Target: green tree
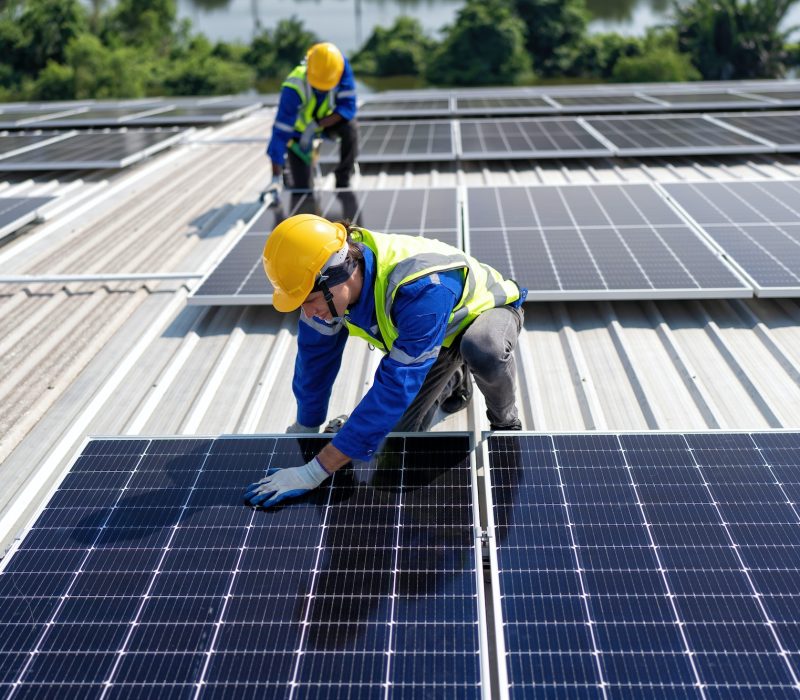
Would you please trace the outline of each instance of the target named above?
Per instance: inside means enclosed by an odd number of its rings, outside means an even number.
[[[165,94],[174,95],[207,95],[239,93],[251,88],[256,77],[252,68],[237,61],[226,60],[214,54],[214,48],[206,38],[200,35],[193,39],[187,47],[175,55],[163,71],[163,80],[162,84]]]
[[[621,57],[614,65],[611,78],[617,82],[681,82],[700,79],[700,74],[692,64],[689,56],[668,48],[659,48],[640,56]]]
[[[313,32],[306,30],[301,20],[293,17],[279,21],[274,30],[265,29],[255,36],[248,50],[243,57],[243,61],[254,68],[258,78],[282,78],[303,59],[308,49],[320,40]]]
[[[453,26],[446,28],[445,40],[435,50],[427,70],[427,78],[431,83],[443,85],[471,85],[512,84],[529,80],[533,73],[530,58],[524,49],[525,31],[523,22],[515,14],[507,0],[468,0],[459,12]]]
[[[136,47],[141,51],[151,50],[165,57],[177,41],[178,35],[177,10],[175,0],[119,0],[109,14],[105,23],[105,30],[102,35],[104,42],[112,46],[127,46]]]
[[[400,16],[390,28],[376,27],[366,43],[351,59],[354,71],[369,75],[386,76],[409,75],[422,75],[425,71],[427,59],[436,46],[436,41],[426,36],[419,21],[407,16]]]
[[[604,80],[610,79],[616,64],[622,58],[630,58],[643,55],[646,49],[644,40],[637,37],[625,36],[614,33],[604,33],[587,36],[581,44],[579,53],[574,62],[570,72],[583,77]]]
[[[771,78],[782,77],[786,72],[788,57],[786,41],[795,28],[781,30],[780,26],[794,0],[694,0],[685,6],[676,2],[673,8],[680,50],[688,54],[704,79],[713,80]]]
[[[589,19],[584,0],[513,0],[513,5],[525,24],[527,32],[526,39],[526,47],[533,60],[533,65],[538,73],[545,77],[560,77],[574,74],[574,68],[586,31]]]

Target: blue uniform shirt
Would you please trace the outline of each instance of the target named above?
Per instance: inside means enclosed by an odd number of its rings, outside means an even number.
[[[349,457],[362,460],[370,457],[397,423],[418,392],[436,357],[430,356],[421,361],[403,364],[385,354],[377,369],[372,386],[352,413],[342,429],[333,439],[333,444]],[[393,346],[412,358],[423,357],[441,347],[451,313],[463,292],[462,276],[459,270],[422,278],[402,286],[397,292],[393,306],[393,320],[400,333]],[[298,420],[301,425],[316,426],[325,422],[332,385],[338,373],[348,334],[343,324],[336,330],[318,321],[305,322],[301,319],[298,334],[298,350],[292,387],[298,404]],[[375,256],[369,248],[362,246],[364,254],[364,284],[358,301],[349,311],[350,322],[367,330],[377,325],[374,298]]]
[[[270,141],[267,148],[267,155],[273,163],[283,166],[289,141],[293,138],[299,139],[300,135],[294,128],[301,104],[301,98],[295,89],[287,87],[283,87],[280,94],[280,98]],[[356,89],[354,75],[349,62],[345,57],[344,71],[339,83],[334,89],[336,96],[336,105],[334,111],[347,121],[354,119],[356,115]],[[314,90],[318,105],[324,99],[326,92]]]

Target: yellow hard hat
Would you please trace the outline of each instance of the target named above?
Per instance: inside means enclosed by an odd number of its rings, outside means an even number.
[[[318,275],[332,255],[342,249],[347,239],[347,231],[344,225],[310,214],[300,214],[288,218],[275,227],[265,244],[262,260],[266,275],[274,287],[273,305],[278,311],[287,312],[297,309],[311,292]]]
[[[313,45],[309,50],[306,57],[307,63],[307,78],[310,85],[314,88],[321,91],[329,91],[338,84],[343,74],[345,62],[342,53],[333,43],[326,42]]]

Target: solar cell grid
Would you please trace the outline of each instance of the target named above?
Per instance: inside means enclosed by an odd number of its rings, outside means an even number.
[[[359,109],[359,115],[364,116],[376,117],[381,116],[401,118],[416,114],[421,115],[446,115],[450,113],[450,101],[448,97],[437,98],[413,100],[409,99],[397,100],[381,99],[375,98],[367,100]]]
[[[644,434],[495,436],[488,439],[491,508],[490,541],[495,542],[499,607],[503,620],[501,630],[511,697],[721,697],[791,697],[798,682],[797,625],[800,615],[797,581],[800,526],[795,490],[800,472],[800,434]]]
[[[800,112],[778,113],[758,113],[726,114],[720,115],[716,118],[724,123],[740,129],[778,145],[778,151],[795,151],[800,150]]]
[[[259,214],[239,240],[189,297],[189,304],[269,304],[274,290],[263,272],[261,256],[266,237],[278,223],[288,216],[300,213],[314,213],[333,220],[349,220],[354,224],[374,231],[423,236],[440,240],[456,247],[461,246],[457,190],[451,188],[355,191],[321,191],[315,194],[299,193],[287,195],[285,208],[268,209]]]
[[[395,121],[359,123],[359,163],[446,160],[452,159],[454,155],[451,123],[447,121],[427,121],[422,120],[415,122],[401,122]],[[320,163],[338,163],[338,145],[325,139],[322,145]]]
[[[690,92],[682,93],[673,92],[665,93],[647,92],[648,95],[671,105],[679,105],[683,106],[695,104],[696,105],[718,105],[721,103],[730,103],[735,105],[748,104],[752,104],[759,101],[757,98],[750,97],[746,95],[742,95],[729,92],[715,92],[694,91]]]
[[[629,117],[586,117],[586,123],[614,146],[616,154],[624,156],[703,154],[747,152],[751,153],[772,151],[772,147],[747,136],[727,129],[704,116],[671,115],[667,116]]]
[[[104,133],[77,133],[56,142],[44,143],[39,147],[17,154],[0,157],[0,171],[22,171],[54,169],[121,168],[139,160],[151,153],[168,147],[181,138],[183,132],[171,131],[120,131]]]
[[[610,150],[584,129],[577,119],[542,118],[542,119],[486,120],[460,120],[460,157],[465,160],[474,159],[564,157],[586,157],[610,155]]]
[[[240,505],[243,486],[262,477],[268,467],[303,464],[326,440],[281,437],[92,441],[21,544],[0,573],[0,659],[4,683],[15,683],[11,697],[62,692],[66,683],[74,694],[105,696],[239,697],[258,694],[291,698],[324,692],[326,697],[480,697],[480,645],[473,495],[468,436],[391,438],[377,461],[337,473],[330,484],[275,511],[251,511]],[[79,479],[90,474],[92,486]]]
[[[667,298],[718,296],[751,296],[751,291],[693,231],[689,226],[649,184],[629,185],[469,188],[467,194],[468,252],[529,289],[529,299]]]
[[[664,185],[665,190],[702,228],[705,232],[752,280],[758,295],[767,296],[796,295],[800,290],[800,205],[800,181],[787,181],[673,184]]]

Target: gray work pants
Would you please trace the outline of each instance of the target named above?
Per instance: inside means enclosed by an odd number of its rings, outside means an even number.
[[[429,371],[417,395],[394,428],[395,432],[415,432],[426,431],[432,423],[439,405],[455,388],[454,376],[459,369],[469,370],[485,399],[488,419],[492,425],[508,425],[518,418],[515,396],[516,374],[514,351],[524,318],[523,309],[505,306],[488,310],[479,315],[449,348],[442,347],[437,359]]]

